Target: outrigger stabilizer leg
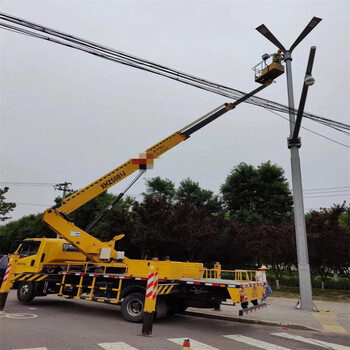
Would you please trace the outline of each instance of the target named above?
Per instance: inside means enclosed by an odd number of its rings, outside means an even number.
[[[12,279],[13,281],[13,276],[15,272],[19,257],[19,256],[16,252],[15,254],[9,256],[9,262],[7,267],[5,273],[2,284],[1,283],[0,294],[0,308],[1,312],[4,309],[6,302],[8,294],[13,284]]]

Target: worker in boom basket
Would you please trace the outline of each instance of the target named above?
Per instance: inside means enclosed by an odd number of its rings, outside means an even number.
[[[277,53],[272,54],[272,61],[277,63],[280,64],[282,63],[282,61],[284,58],[282,54],[282,50],[280,49],[278,49]]]

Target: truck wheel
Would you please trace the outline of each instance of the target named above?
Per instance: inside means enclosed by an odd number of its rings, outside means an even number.
[[[32,282],[28,282],[24,281],[26,282],[21,283],[18,288],[17,291],[17,298],[21,303],[25,304],[29,303],[34,299],[35,295],[34,285]]]
[[[187,307],[184,301],[179,301],[176,305],[175,311],[176,309],[175,313],[179,314],[183,314],[187,308]]]
[[[136,323],[140,323],[143,319],[144,309],[144,300],[145,298],[143,294],[139,293],[132,293],[128,295],[127,295],[122,302],[121,309],[123,317],[128,321]]]
[[[183,314],[187,308],[187,307],[184,301],[178,300],[172,300],[168,302],[168,313],[169,315],[178,314]]]

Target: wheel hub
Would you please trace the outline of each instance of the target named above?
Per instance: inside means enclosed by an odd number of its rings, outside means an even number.
[[[134,316],[136,316],[142,313],[143,306],[141,302],[138,300],[131,300],[127,305],[127,307],[128,313]]]

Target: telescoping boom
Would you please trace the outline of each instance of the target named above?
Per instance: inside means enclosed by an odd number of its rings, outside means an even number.
[[[74,224],[68,215],[89,201],[138,170],[144,170],[153,165],[154,160],[175,146],[189,138],[192,134],[224,114],[268,86],[271,81],[261,86],[234,102],[221,105],[188,125],[147,149],[145,153],[140,155],[141,158],[131,159],[70,196],[64,199],[63,204],[58,208],[46,209],[43,220],[54,232],[75,246],[92,261],[96,262],[117,261],[117,251],[114,249],[115,241],[123,237],[120,235],[115,237],[110,241],[106,242],[102,242]]]

